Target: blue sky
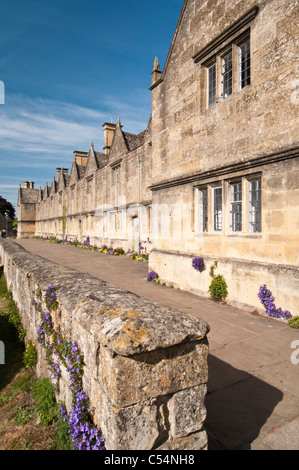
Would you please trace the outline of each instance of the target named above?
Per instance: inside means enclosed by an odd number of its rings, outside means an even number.
[[[151,94],[148,89],[151,83],[151,73],[155,56],[159,58],[161,69],[164,65],[184,0],[123,1],[88,0],[84,2],[76,0],[16,0],[12,2],[0,0],[0,80],[5,85],[5,103],[0,105],[0,194],[17,208],[18,186],[26,180],[35,182],[35,187],[44,187],[46,180],[50,184],[57,167],[71,168],[74,150],[88,151],[92,140],[97,151],[103,151],[103,134],[102,125],[105,121],[116,122],[119,115],[124,131],[138,133],[146,128],[151,112]]]

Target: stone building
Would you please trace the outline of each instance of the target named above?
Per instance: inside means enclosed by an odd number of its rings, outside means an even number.
[[[92,143],[88,152],[75,151],[71,170],[59,169],[51,184],[39,189],[36,203],[35,234],[41,236],[54,236],[84,239],[88,234],[93,244],[104,244],[137,250],[140,242],[150,252],[149,267],[158,273],[163,282],[206,296],[210,282],[209,267],[217,259],[217,272],[224,274],[228,287],[228,302],[252,308],[261,308],[257,294],[261,285],[266,284],[281,307],[297,315],[299,308],[299,239],[298,82],[298,2],[294,0],[219,0],[215,1],[185,0],[163,70],[155,59],[150,88],[152,96],[152,110],[147,129],[137,135],[124,132],[120,124],[104,123],[104,152],[96,152]],[[19,236],[23,236],[28,203],[19,190]],[[207,268],[202,274],[193,270],[192,260],[196,255],[204,258]]]

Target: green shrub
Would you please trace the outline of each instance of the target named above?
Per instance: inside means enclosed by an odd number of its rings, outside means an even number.
[[[35,366],[37,362],[37,352],[34,344],[30,341],[29,342],[26,347],[23,358],[23,361],[26,368],[31,368]]]
[[[5,308],[5,312],[8,316],[9,322],[15,327],[18,332],[20,341],[24,340],[26,333],[22,325],[21,319],[16,305],[13,299],[12,293],[8,290],[6,280],[4,275],[0,272],[0,297],[5,298],[7,301]]]
[[[222,300],[226,298],[228,294],[227,285],[225,280],[223,276],[219,274],[213,278],[209,287],[209,291],[211,299],[214,300]]]
[[[209,274],[212,279],[211,283],[209,287],[209,291],[211,299],[214,300],[218,301],[223,300],[227,297],[228,293],[227,286],[225,279],[222,274],[215,275],[215,273],[214,272],[218,265],[218,260],[214,260],[216,261],[211,265],[210,269]]]
[[[295,316],[288,320],[288,325],[293,328],[299,329],[299,316],[297,316],[299,315]]]
[[[32,391],[32,395],[36,403],[40,419],[43,425],[50,425],[58,419],[59,411],[60,407],[56,401],[52,385],[50,379],[42,378],[37,380],[33,386]]]

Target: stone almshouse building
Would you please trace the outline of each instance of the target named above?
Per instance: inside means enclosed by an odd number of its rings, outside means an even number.
[[[137,136],[123,131],[122,124],[103,124],[105,145],[103,153],[95,151],[92,143],[88,152],[75,151],[73,164],[70,173],[63,168],[57,170],[57,177],[42,189],[31,187],[19,188],[19,237],[31,235],[65,237],[82,240],[88,236],[97,247],[105,244],[126,249],[138,249],[139,243],[150,251],[149,268],[157,272],[161,280],[180,288],[208,296],[209,266],[218,258],[217,273],[224,274],[228,287],[228,302],[261,309],[257,294],[261,285],[266,284],[276,298],[275,303],[295,315],[299,313],[299,205],[298,115],[299,105],[298,54],[298,2],[294,0],[208,0],[185,0],[163,71],[155,59],[150,89],[152,96],[152,112],[147,128]],[[194,270],[191,259],[203,255],[207,268],[202,274]]]

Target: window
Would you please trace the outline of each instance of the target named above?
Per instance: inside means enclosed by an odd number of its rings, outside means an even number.
[[[231,230],[235,232],[239,232],[242,231],[242,182],[237,182],[232,184],[231,185]]]
[[[223,234],[228,236],[257,234],[262,232],[262,178],[261,173],[257,173],[241,176],[239,176],[234,179],[229,178],[229,175],[221,181],[216,183],[207,181],[202,183],[206,186],[196,187],[194,209],[195,207],[194,218],[197,233],[219,232],[223,232]]]
[[[114,184],[118,184],[120,180],[120,170],[121,166],[120,165],[116,165],[118,166],[113,167],[113,182]]]
[[[250,73],[250,38],[247,38],[245,41],[239,44],[239,85],[240,89],[244,88],[245,86],[250,85],[251,80]]]
[[[122,230],[122,222],[123,212],[121,211],[117,211],[117,215],[116,226],[117,224],[116,230],[117,232],[121,232]]]
[[[249,231],[252,233],[256,233],[261,232],[261,180],[259,177],[258,179],[249,181]]]
[[[216,88],[217,90],[216,83],[216,63],[214,63],[209,67],[208,68],[208,106],[211,106],[216,103]]]
[[[207,188],[205,188],[200,190],[200,231],[203,232],[207,232],[208,228],[208,208],[207,201],[208,203],[207,196]]]
[[[232,93],[232,51],[231,51],[226,54],[226,55],[222,57],[222,95],[224,99],[231,95]]]
[[[222,187],[216,187],[218,188],[214,188],[214,230],[217,231],[221,231],[222,229]]]
[[[218,50],[216,54],[211,55],[202,65],[206,68],[206,83],[207,95],[204,101],[204,107],[209,108],[218,102],[220,97],[224,100],[240,90],[251,84],[251,69],[250,32],[246,31],[224,48]]]

